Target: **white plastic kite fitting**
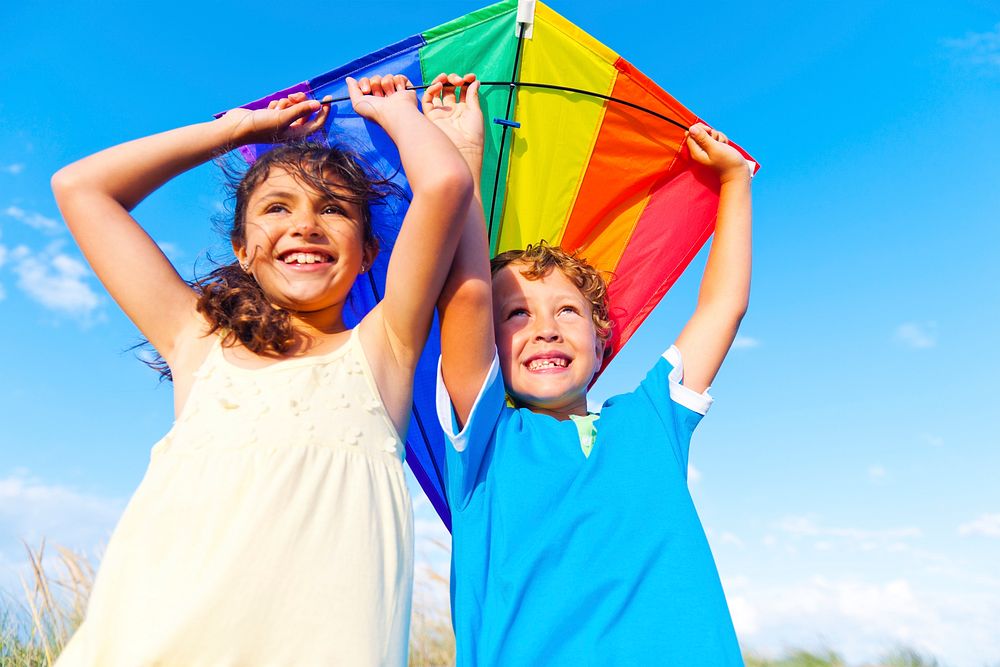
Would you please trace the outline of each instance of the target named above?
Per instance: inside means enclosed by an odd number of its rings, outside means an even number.
[[[515,28],[515,36],[521,36],[529,40],[532,36],[535,10],[536,4],[535,0],[519,0],[518,5]]]

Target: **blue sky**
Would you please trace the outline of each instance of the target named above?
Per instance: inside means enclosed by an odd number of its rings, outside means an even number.
[[[950,666],[976,666],[1000,661],[1000,489],[1000,420],[996,342],[1000,319],[1000,113],[1000,7],[991,2],[722,3],[689,9],[657,2],[608,3],[574,0],[553,7],[631,61],[692,109],[746,147],[764,165],[755,183],[755,271],[751,307],[740,336],[715,385],[716,406],[694,436],[692,490],[712,544],[743,645],[772,655],[789,646],[831,647],[860,663],[901,642],[934,653]],[[153,11],[133,2],[71,3],[56,10],[9,2],[0,11],[0,264],[0,588],[13,589],[23,560],[19,539],[42,538],[96,552],[144,472],[149,447],[171,426],[170,390],[127,351],[138,334],[103,291],[64,230],[47,185],[59,166],[119,141],[209,118],[211,114],[294,83],[480,6],[472,2],[373,2],[320,12],[276,3],[164,3]],[[220,178],[205,166],[177,179],[140,206],[136,214],[185,275],[208,253],[225,249],[209,220],[220,211]],[[632,386],[679,331],[695,302],[702,254],[593,390],[596,401]],[[439,568],[442,555],[426,541],[440,535],[425,503],[417,503],[426,561]]]

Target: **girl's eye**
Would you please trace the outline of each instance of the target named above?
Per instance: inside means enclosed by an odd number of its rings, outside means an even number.
[[[345,215],[345,211],[342,207],[334,205],[328,205],[322,211],[324,215]]]
[[[579,314],[579,310],[574,306],[563,306],[559,311],[560,314],[570,313],[573,314]]]
[[[287,207],[283,204],[277,203],[272,203],[267,206],[265,210],[266,213],[275,213],[286,212],[288,211]]]
[[[524,316],[528,316],[528,311],[524,308],[515,308],[510,311],[507,316],[507,320],[515,317]]]

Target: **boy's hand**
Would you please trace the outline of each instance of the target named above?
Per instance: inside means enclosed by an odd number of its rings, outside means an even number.
[[[412,85],[405,75],[393,75],[366,77],[356,80],[347,76],[346,83],[354,110],[362,117],[374,121],[385,128],[385,124],[393,119],[396,114],[403,110],[416,111],[416,91],[406,89]]]
[[[722,183],[737,178],[750,178],[750,168],[743,156],[733,147],[729,145],[726,135],[701,123],[697,123],[690,128],[687,143],[692,157],[696,162],[708,166],[717,172]]]
[[[425,91],[422,100],[422,109],[425,116],[444,132],[465,158],[476,175],[481,168],[484,145],[484,128],[478,93],[480,85],[475,74],[466,74],[463,78],[455,73],[447,74],[442,73],[437,76]]]
[[[221,119],[232,124],[234,138],[238,144],[263,143],[273,143],[301,139],[317,131],[323,127],[329,114],[330,105],[311,100],[303,93],[298,92],[277,100],[272,100],[266,109],[250,110],[239,108],[227,112]]]

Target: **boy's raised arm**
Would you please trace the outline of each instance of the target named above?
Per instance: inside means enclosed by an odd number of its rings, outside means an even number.
[[[460,223],[472,194],[472,181],[465,164],[445,135],[423,117],[416,106],[416,97],[403,75],[346,80],[356,113],[378,123],[395,143],[414,194],[389,262],[384,299],[370,315],[383,324],[383,331],[393,357],[391,366],[412,372],[426,342],[435,304],[435,296],[439,294],[458,241]]]
[[[692,126],[687,142],[693,159],[715,170],[720,180],[719,206],[715,232],[701,285],[697,308],[676,341],[683,360],[684,374],[683,385],[700,393],[709,387],[729,350],[748,306],[751,271],[751,172],[742,155],[728,143],[725,135],[699,124]]]
[[[467,162],[474,180],[474,195],[468,206],[458,247],[438,303],[441,330],[442,376],[449,393],[460,427],[464,426],[490,367],[495,353],[489,247],[481,199],[481,172],[483,153],[483,123],[478,96],[479,85],[473,74],[462,77],[453,74],[438,76],[424,94],[422,102],[424,113],[449,136]],[[457,98],[452,92],[457,85],[462,89]],[[442,89],[449,91],[442,96]]]

